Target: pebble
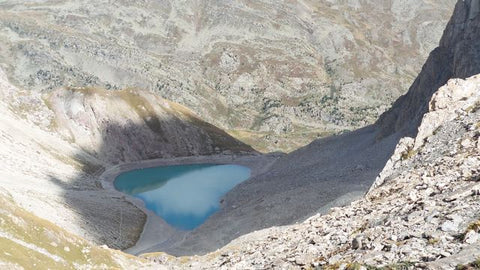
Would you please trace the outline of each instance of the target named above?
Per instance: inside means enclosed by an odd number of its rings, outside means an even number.
[[[458,224],[453,221],[447,220],[449,221],[445,221],[441,226],[441,230],[445,232],[457,232],[458,230]]]

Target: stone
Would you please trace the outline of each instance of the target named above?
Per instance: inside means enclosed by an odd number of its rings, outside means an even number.
[[[465,243],[470,244],[474,244],[478,242],[480,237],[478,233],[473,230],[469,230],[465,235],[464,239]]]
[[[362,236],[358,236],[353,239],[351,244],[352,248],[352,249],[359,250],[357,249],[362,249],[362,242],[363,238]]]

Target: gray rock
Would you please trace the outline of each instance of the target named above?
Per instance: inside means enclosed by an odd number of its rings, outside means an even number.
[[[480,235],[476,232],[472,230],[469,230],[466,234],[464,238],[465,243],[469,244],[473,244],[479,241],[480,237]]]
[[[359,250],[357,249],[362,249],[363,244],[362,243],[363,238],[362,236],[358,236],[353,239],[351,244],[352,248],[352,249]]]

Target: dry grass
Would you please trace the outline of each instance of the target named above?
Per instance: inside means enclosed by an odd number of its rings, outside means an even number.
[[[30,213],[15,205],[11,198],[0,191],[0,230],[8,236],[7,238],[0,237],[0,260],[18,265],[28,269],[75,269],[83,265],[87,265],[91,268],[104,269],[119,269],[120,267],[113,257],[118,252],[97,247],[82,239],[69,233],[50,222],[37,217]],[[22,241],[30,245],[22,245]],[[47,251],[47,255],[39,250]],[[61,260],[54,260],[55,256]],[[120,252],[117,255],[121,256]]]

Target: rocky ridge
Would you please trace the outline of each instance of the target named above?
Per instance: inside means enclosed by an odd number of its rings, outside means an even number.
[[[441,39],[439,46],[432,51],[422,70],[410,88],[407,94],[399,98],[388,111],[381,116],[377,123],[381,128],[379,138],[401,131],[409,135],[415,135],[423,115],[428,109],[428,102],[434,93],[451,78],[466,78],[476,74],[480,73],[480,31],[479,0],[468,0],[466,1],[458,1],[456,5],[455,11],[447,26]]]

